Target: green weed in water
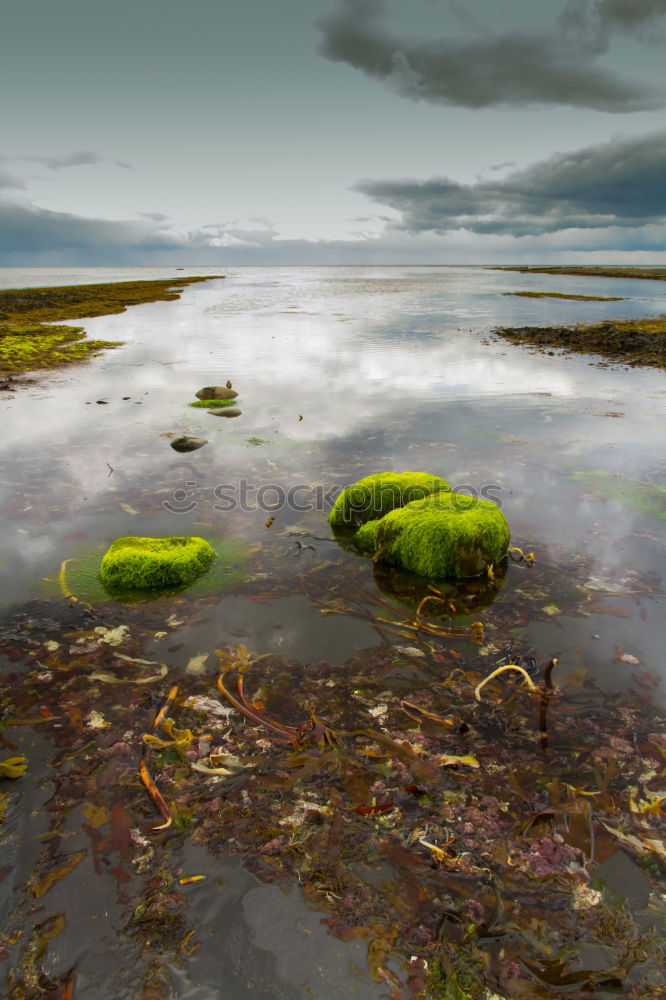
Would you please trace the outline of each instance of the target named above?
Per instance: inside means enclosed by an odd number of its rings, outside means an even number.
[[[666,520],[666,488],[650,481],[635,481],[625,479],[621,476],[600,470],[577,471],[569,478],[581,484],[604,500],[614,501],[628,508],[661,520]]]
[[[578,301],[624,301],[626,297],[612,296],[591,296],[587,295],[545,292],[518,291],[516,292],[507,292],[501,293],[505,296],[532,298],[551,298]]]
[[[220,408],[234,406],[238,404],[238,399],[206,399],[204,400],[198,400],[187,403],[189,406],[195,408]]]
[[[419,1000],[484,1000],[489,995],[480,970],[479,962],[475,959],[470,946],[460,945],[455,950],[451,947],[447,948],[448,953],[443,960],[433,962],[428,970],[426,990]]]

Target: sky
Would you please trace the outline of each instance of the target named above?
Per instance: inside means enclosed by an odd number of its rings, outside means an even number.
[[[23,0],[4,7],[0,46],[1,130],[0,173],[0,266],[300,264],[666,263],[666,0],[302,0],[114,0],[113,5],[80,0]]]

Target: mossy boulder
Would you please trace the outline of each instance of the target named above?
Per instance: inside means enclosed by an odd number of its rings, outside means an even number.
[[[379,527],[380,523],[380,519],[369,520],[357,530],[353,537],[354,544],[362,551],[371,555],[375,552]]]
[[[108,590],[148,590],[187,586],[195,580],[209,568],[215,557],[214,551],[207,541],[199,537],[176,537],[167,538],[123,537],[113,543],[103,557],[100,566],[100,579]]]
[[[335,532],[357,529],[369,522],[380,518],[397,508],[401,508],[412,501],[419,500],[441,491],[450,491],[450,486],[444,479],[424,473],[403,472],[405,473],[385,472],[367,476],[343,491],[337,498],[329,515],[329,523]]]
[[[363,552],[372,553],[373,558],[427,577],[456,578],[472,577],[487,571],[488,566],[498,563],[506,554],[510,539],[510,531],[505,517],[496,503],[449,492],[435,493],[390,511],[381,518],[366,523],[356,533],[353,540]]]

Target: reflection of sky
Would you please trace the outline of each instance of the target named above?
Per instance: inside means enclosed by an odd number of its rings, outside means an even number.
[[[192,518],[222,520],[210,501],[213,486],[245,476],[257,485],[273,481],[286,487],[321,480],[342,485],[374,470],[416,468],[443,474],[454,484],[498,484],[515,539],[545,553],[560,546],[595,556],[599,573],[621,573],[628,563],[659,573],[663,562],[664,524],[614,504],[600,504],[566,476],[577,470],[597,469],[666,483],[662,438],[666,385],[662,372],[597,367],[584,358],[541,355],[478,335],[501,323],[569,322],[664,309],[664,290],[656,283],[514,274],[475,269],[401,268],[250,268],[230,270],[225,281],[189,288],[180,302],[150,304],[85,322],[89,336],[126,342],[83,367],[46,375],[42,383],[2,401],[2,504],[8,512],[0,568],[10,592],[2,600],[25,596],[28,581],[49,574],[72,547],[66,536],[84,532],[90,541],[106,543],[121,534],[183,533]],[[230,421],[185,407],[200,385],[225,382],[230,377],[238,390],[242,416]],[[533,288],[584,294],[650,294],[638,303],[587,303],[502,297],[500,291]],[[193,515],[171,514],[159,506],[187,481],[196,481],[201,503]],[[202,433],[210,442],[203,450],[184,456],[171,451],[165,432]],[[250,539],[263,537],[265,516],[234,514],[223,518]],[[324,514],[311,514],[305,521],[325,535]],[[271,442],[255,449],[245,443],[251,434]],[[300,514],[280,512],[280,524],[305,519]],[[52,277],[29,274],[34,286]],[[67,282],[85,278],[70,271]],[[653,538],[631,539],[635,531]]]

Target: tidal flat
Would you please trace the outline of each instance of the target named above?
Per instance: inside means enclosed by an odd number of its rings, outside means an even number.
[[[594,302],[597,277],[529,275],[479,268],[236,267],[221,281],[203,267],[178,298],[85,319],[89,338],[121,343],[77,365],[43,371],[21,391],[2,393],[0,580],[0,977],[10,1000],[85,996],[86,1000],[200,1000],[224,990],[236,1000],[320,997],[395,1000],[643,999],[663,993],[664,713],[663,607],[666,555],[665,372],[604,361],[593,354],[538,353],[494,336],[496,326],[575,325],[583,318],[613,324],[666,313],[666,285],[625,276],[607,279],[610,301]],[[382,564],[334,538],[327,515],[338,491],[372,472],[425,471],[499,503],[511,529],[510,551],[485,575],[461,581],[426,579]],[[103,556],[116,538],[194,536],[207,540],[218,557],[192,587],[124,599],[105,593],[98,574]],[[244,404],[235,421],[215,420],[192,403],[201,387],[229,382]],[[591,301],[506,295],[507,291],[557,291],[566,290]],[[206,439],[197,451],[178,455],[169,444],[180,434]],[[61,275],[62,284],[101,283],[93,269]],[[4,283],[48,284],[27,270],[0,275]],[[175,268],[149,273],[172,287]],[[146,272],[130,269],[113,277],[134,282]]]
[[[559,265],[547,266],[525,265],[517,265],[513,266],[503,266],[497,269],[509,272],[529,273],[557,275],[569,275],[575,277],[623,278],[651,280],[666,280],[666,268],[658,267],[613,266],[603,265]]]
[[[56,287],[0,289],[0,380],[37,370],[58,367],[86,359],[102,350],[119,346],[119,342],[88,340],[83,327],[62,325],[61,321],[123,312],[129,306],[150,302],[176,300],[187,285],[211,279],[205,277],[177,278],[167,280],[137,281]]]
[[[576,353],[598,355],[603,358],[632,365],[666,368],[666,315],[631,318],[614,322],[588,323],[583,322],[567,327],[550,326],[500,327],[495,332],[511,342],[533,346],[538,349],[557,348]],[[526,274],[545,274],[563,276],[659,281],[666,281],[666,268],[600,267],[514,267],[501,269]],[[504,294],[533,298],[562,298],[577,301],[618,301],[613,297],[569,294],[560,292],[519,291]]]

